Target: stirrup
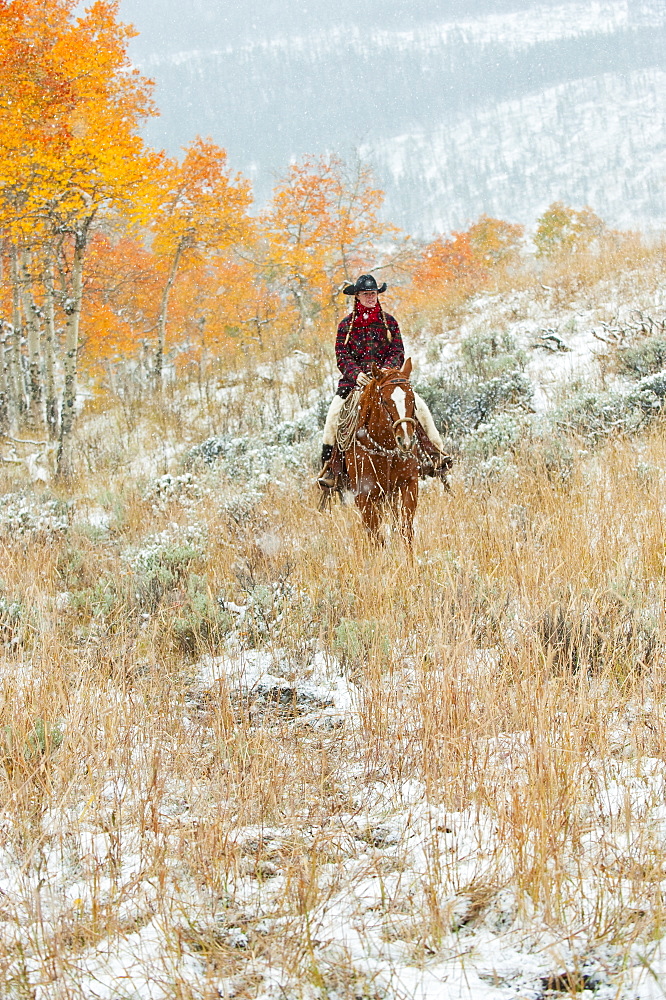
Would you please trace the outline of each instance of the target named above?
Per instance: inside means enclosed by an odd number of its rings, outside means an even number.
[[[436,456],[433,457],[432,462],[432,466],[435,472],[439,472],[443,473],[451,469],[453,462],[452,456],[448,455],[443,452],[438,452]]]
[[[337,484],[337,478],[332,471],[330,466],[330,462],[326,462],[317,478],[317,482],[321,489],[331,490],[335,488]]]

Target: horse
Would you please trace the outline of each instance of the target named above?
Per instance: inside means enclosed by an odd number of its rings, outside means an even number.
[[[382,508],[387,504],[392,510],[406,543],[411,547],[413,539],[413,521],[418,499],[419,464],[414,452],[416,441],[416,423],[414,394],[409,381],[412,369],[411,359],[407,358],[401,369],[380,369],[374,364],[371,369],[372,379],[362,390],[359,400],[359,410],[355,433],[349,445],[343,452],[349,484],[364,525],[372,539],[381,542],[380,529]]]

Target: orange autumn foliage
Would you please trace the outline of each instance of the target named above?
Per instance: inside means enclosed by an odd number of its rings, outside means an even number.
[[[238,360],[283,345],[290,331],[282,301],[259,278],[252,263],[236,256],[219,256],[208,263],[207,267],[190,268],[183,273],[174,291],[170,312],[171,339],[177,367],[186,363],[221,362],[234,366]]]
[[[350,171],[338,157],[306,158],[294,164],[276,186],[269,209],[261,216],[262,251],[260,265],[269,283],[287,291],[300,328],[320,314],[328,323],[336,318],[342,284],[356,277],[357,270],[367,266],[367,259],[377,255],[377,247],[381,240],[399,231],[379,218],[384,193],[375,186],[371,171],[362,164]]]
[[[227,253],[237,244],[250,238],[252,231],[248,210],[252,200],[249,182],[238,175],[233,175],[228,167],[226,151],[208,139],[197,137],[186,149],[182,162],[166,160],[157,174],[155,190],[156,210],[151,225],[153,251],[160,262],[164,277],[157,329],[157,346],[155,358],[155,375],[160,379],[164,361],[169,300],[179,272],[189,268],[198,268],[204,273],[215,255]]]
[[[468,233],[454,233],[451,239],[438,237],[426,247],[419,263],[413,272],[413,283],[416,291],[425,291],[432,295],[438,295],[445,298],[455,294],[467,295],[481,287],[486,280],[487,270],[475,252]]]
[[[98,0],[79,18],[75,0],[4,0],[0,5],[0,86],[3,96],[0,109],[0,219],[4,228],[33,242],[38,231],[47,236],[56,226],[61,234],[63,226],[80,227],[81,221],[102,211],[138,209],[147,174],[156,164],[148,162],[137,124],[155,111],[150,97],[152,84],[131,67],[126,50],[133,30],[117,22],[118,2]]]
[[[91,241],[88,256],[87,277],[84,289],[85,323],[81,348],[81,363],[91,373],[105,363],[136,358],[146,343],[154,339],[162,280],[162,275],[155,257],[140,241],[128,235],[115,239],[103,234],[96,234]]]
[[[465,232],[455,232],[448,238],[441,235],[426,245],[413,267],[411,286],[403,296],[404,304],[415,314],[425,316],[439,314],[455,308],[471,296],[486,288],[519,261],[524,232],[523,227],[483,216]]]

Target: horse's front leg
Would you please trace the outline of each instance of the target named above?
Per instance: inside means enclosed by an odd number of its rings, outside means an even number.
[[[348,464],[352,488],[355,498],[355,504],[360,513],[363,524],[371,538],[379,544],[384,544],[380,533],[381,515],[380,508],[385,497],[385,493],[378,483],[377,467],[372,457],[363,453],[359,454],[354,450],[350,454]]]
[[[380,544],[384,544],[379,530],[381,521],[380,512],[381,501],[366,492],[356,494],[355,501],[357,507],[360,512],[363,523],[366,529],[373,540]]]
[[[388,502],[390,509],[393,525],[403,533],[403,520],[402,497],[400,489],[396,486],[393,490],[388,498]]]
[[[405,481],[400,485],[401,503],[401,530],[407,544],[411,548],[413,541],[413,522],[418,500],[418,477],[413,480]]]

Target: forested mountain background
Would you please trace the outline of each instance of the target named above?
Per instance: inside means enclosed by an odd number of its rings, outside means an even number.
[[[131,50],[139,68],[156,80],[161,117],[148,125],[148,140],[174,153],[197,133],[209,135],[228,150],[232,164],[252,179],[258,203],[266,202],[275,179],[295,158],[332,152],[370,162],[386,195],[385,214],[406,230],[424,235],[464,226],[484,213],[529,224],[555,199],[577,206],[589,204],[611,224],[645,229],[662,228],[666,220],[666,0],[617,0],[561,3],[512,0],[442,0],[342,2],[249,0],[219,5],[215,0],[196,0],[185,7],[170,0],[121,0],[121,16],[140,30]]]

